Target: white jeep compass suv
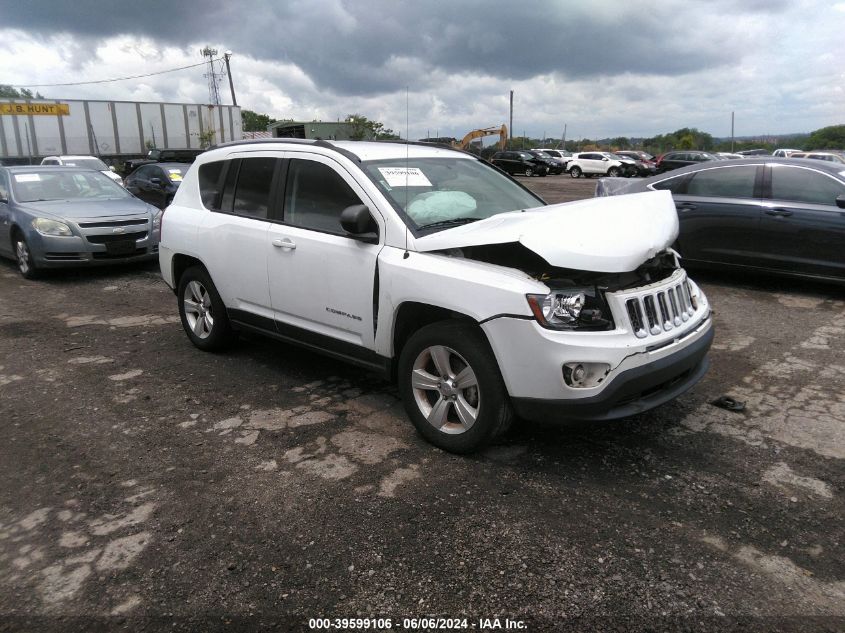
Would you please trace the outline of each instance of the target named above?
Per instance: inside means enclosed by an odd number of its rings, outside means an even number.
[[[163,278],[176,291],[182,324],[191,342],[202,350],[217,350],[229,343],[238,330],[252,331],[327,354],[397,380],[409,418],[424,437],[441,448],[460,453],[476,450],[503,430],[515,414],[532,419],[607,420],[643,412],[677,397],[703,377],[713,333],[709,302],[681,267],[671,247],[679,227],[670,192],[660,191],[547,206],[538,196],[484,161],[461,151],[411,143],[335,142],[285,139],[226,143],[202,154],[189,170],[164,217],[159,257]]]

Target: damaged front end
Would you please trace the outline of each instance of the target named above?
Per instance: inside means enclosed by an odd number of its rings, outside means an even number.
[[[612,330],[615,326],[605,294],[649,285],[669,278],[680,268],[677,255],[673,250],[668,249],[650,258],[632,271],[611,273],[586,271],[552,266],[541,257],[518,242],[484,245],[450,249],[442,253],[449,256],[465,258],[519,270],[549,287],[549,294],[528,294],[527,299],[533,314],[542,327],[554,330],[582,330],[595,331]]]

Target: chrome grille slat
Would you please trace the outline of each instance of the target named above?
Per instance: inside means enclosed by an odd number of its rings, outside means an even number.
[[[682,326],[685,322],[690,321],[698,309],[693,303],[690,287],[685,275],[676,275],[664,285],[657,285],[644,289],[619,292],[620,298],[624,305],[629,327],[637,338],[645,338],[651,336],[658,336]]]

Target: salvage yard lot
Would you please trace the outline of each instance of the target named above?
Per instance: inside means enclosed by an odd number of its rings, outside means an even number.
[[[0,277],[0,629],[81,630],[94,622],[116,628],[185,630],[226,627],[227,623],[305,630],[313,617],[388,617],[400,631],[403,617],[466,617],[476,631],[480,617],[522,619],[530,631],[585,630],[611,624],[661,623],[666,629],[721,630],[745,622],[753,630],[841,630],[845,623],[845,553],[843,547],[845,428],[845,303],[841,287],[693,272],[715,307],[716,336],[708,375],[693,391],[651,413],[613,424],[564,426],[517,423],[500,443],[473,457],[453,457],[417,437],[391,385],[337,362],[293,347],[248,336],[227,354],[208,355],[191,346],[178,323],[175,300],[154,266],[57,273],[35,283],[22,280],[10,262],[1,263]],[[558,176],[520,180],[550,202],[590,197],[596,181]],[[745,412],[726,411],[709,403],[724,394],[746,403]]]

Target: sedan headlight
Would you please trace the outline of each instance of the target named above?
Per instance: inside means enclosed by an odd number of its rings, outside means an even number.
[[[594,287],[589,288],[581,288],[554,290],[548,294],[530,294],[526,297],[532,312],[540,325],[548,329],[563,330],[583,329],[596,330],[608,329],[612,325],[608,309],[600,292]]]
[[[157,209],[153,213],[153,231],[159,231],[161,227],[161,222],[163,214],[163,210]]]
[[[71,236],[72,232],[67,224],[62,222],[46,218],[37,218],[32,221],[33,228],[39,233],[46,236]]]

